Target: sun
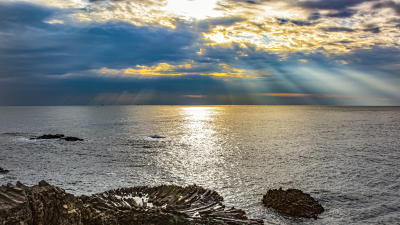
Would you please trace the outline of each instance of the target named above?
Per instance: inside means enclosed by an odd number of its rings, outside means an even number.
[[[167,0],[168,3],[164,9],[167,11],[171,11],[179,16],[185,17],[187,19],[195,19],[199,20],[208,18],[213,17],[218,17],[222,16],[222,12],[215,10],[215,9],[217,5],[217,0]]]

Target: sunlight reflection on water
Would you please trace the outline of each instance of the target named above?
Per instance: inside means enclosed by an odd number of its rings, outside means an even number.
[[[190,181],[187,183],[207,183],[211,185],[214,181],[215,177],[219,177],[222,172],[220,165],[224,163],[224,159],[221,153],[222,149],[220,144],[218,143],[219,139],[216,129],[216,125],[215,118],[221,114],[221,108],[217,107],[187,107],[179,109],[182,122],[179,126],[175,128],[177,133],[182,133],[180,144],[169,149],[169,156],[163,159],[165,164],[173,164],[171,171],[176,176],[183,180]],[[173,160],[169,159],[171,155],[176,158]]]

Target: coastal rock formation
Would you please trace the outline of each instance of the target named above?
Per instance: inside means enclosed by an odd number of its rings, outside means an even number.
[[[30,138],[31,140],[38,139],[57,139],[69,141],[82,141],[85,140],[80,138],[74,137],[65,137],[65,135],[63,134],[56,134],[54,135],[50,134],[46,134],[38,137],[34,137]]]
[[[317,219],[318,214],[322,213],[324,211],[323,207],[308,194],[296,189],[288,189],[285,191],[281,189],[274,189],[270,190],[264,195],[262,201],[265,206],[272,208],[281,213],[292,216],[299,217],[312,218]]]
[[[0,187],[0,224],[50,224],[73,225],[100,225],[111,224],[115,225],[144,224],[248,224],[263,224],[262,220],[248,220],[243,210],[232,208],[228,209],[221,203],[222,197],[216,192],[194,185],[186,187],[171,185],[163,185],[155,187],[137,187],[117,189],[89,196],[75,196],[58,187],[50,185],[44,180],[37,185],[29,187],[18,182],[16,186],[11,184]]]
[[[71,194],[67,193],[61,188],[49,185],[46,181],[41,181],[39,184],[32,187],[28,187],[19,182],[18,182],[16,186],[10,184],[0,187],[0,224],[60,224],[64,225],[75,224],[80,224],[81,212],[79,209],[83,208],[82,201]]]
[[[0,174],[5,174],[9,172],[9,170],[6,170],[0,167]]]

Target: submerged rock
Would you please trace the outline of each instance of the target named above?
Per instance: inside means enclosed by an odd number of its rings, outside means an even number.
[[[75,196],[66,192],[61,188],[50,185],[44,180],[37,185],[29,187],[18,182],[16,186],[10,184],[0,187],[0,224],[55,224],[72,225],[133,224],[262,224],[262,220],[248,220],[243,210],[232,208],[228,209],[220,202],[224,199],[216,192],[194,185],[186,187],[171,185],[163,185],[155,187],[137,187],[117,189],[89,196]]]
[[[318,214],[322,213],[324,211],[323,207],[308,194],[296,189],[288,189],[285,191],[281,189],[273,189],[268,191],[263,197],[262,201],[265,206],[272,208],[281,213],[292,216],[299,217],[312,218],[317,219]]]
[[[5,174],[9,172],[9,170],[6,170],[0,167],[0,174]]]

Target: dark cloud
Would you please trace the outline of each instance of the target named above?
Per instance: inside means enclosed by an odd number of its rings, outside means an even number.
[[[242,22],[247,20],[245,18],[237,17],[222,17],[220,18],[214,18],[202,20],[195,22],[194,27],[197,31],[207,32],[219,25],[224,26],[230,26],[238,22]]]
[[[217,2],[217,6],[219,6],[215,9],[220,10],[227,10],[234,9],[239,6],[244,8],[257,9],[257,6],[270,1],[268,0],[222,0]]]
[[[248,6],[255,5],[259,5],[264,4],[270,2],[286,2],[294,6],[299,6],[307,9],[324,10],[335,10],[335,12],[328,14],[332,17],[348,17],[354,14],[355,12],[348,8],[353,7],[366,2],[372,2],[380,0],[308,0],[302,1],[280,0],[260,0],[256,1],[250,0],[252,1],[244,0],[226,0],[218,2],[219,5],[223,7],[230,8],[234,7],[234,5]],[[382,5],[377,5],[377,7],[394,7],[395,3],[391,1],[391,3],[385,3]]]
[[[317,20],[321,18],[322,17],[320,13],[318,12],[313,12],[315,13],[311,13],[308,18],[308,20]]]
[[[280,18],[276,18],[279,24],[285,24],[289,22],[295,25],[302,26],[310,26],[316,24],[315,22],[311,22],[302,20],[296,20]]]
[[[351,29],[353,28],[341,27],[326,27],[324,28],[319,28],[322,30],[326,32],[354,32],[357,30]]]
[[[12,28],[16,26],[23,28],[27,26],[45,27],[47,24],[43,24],[43,20],[53,15],[59,11],[54,9],[53,10],[35,5],[35,4],[16,2],[18,3],[10,3],[0,2],[0,29],[4,30]]]
[[[363,31],[372,33],[377,34],[381,32],[380,28],[378,27],[369,27],[363,30]]]
[[[325,15],[328,17],[341,18],[346,18],[351,17],[357,12],[354,10],[344,10],[342,11],[337,12],[333,13],[329,13]]]
[[[184,29],[175,29],[156,27],[138,27],[125,23],[96,23],[82,27],[59,24],[50,24],[43,22],[52,14],[49,9],[37,6],[33,7],[29,4],[18,4],[16,5],[7,5],[6,14],[0,14],[1,24],[7,24],[7,28],[2,29],[7,33],[0,44],[0,77],[38,75],[53,75],[70,73],[83,70],[98,69],[104,67],[119,69],[134,65],[147,65],[159,62],[179,61],[187,58],[187,51],[186,47],[191,45],[198,37],[194,33]],[[4,4],[0,8],[4,10]],[[18,14],[18,19],[14,16]]]
[[[299,2],[299,5],[305,8],[314,9],[333,10],[342,10],[361,4],[365,2],[370,2],[375,1],[377,0],[319,0],[313,1],[315,0],[311,1],[303,1]]]
[[[386,1],[384,2],[380,2],[374,5],[373,8],[377,9],[382,8],[390,8],[394,10],[399,16],[400,14],[400,3],[399,3],[392,1]]]

